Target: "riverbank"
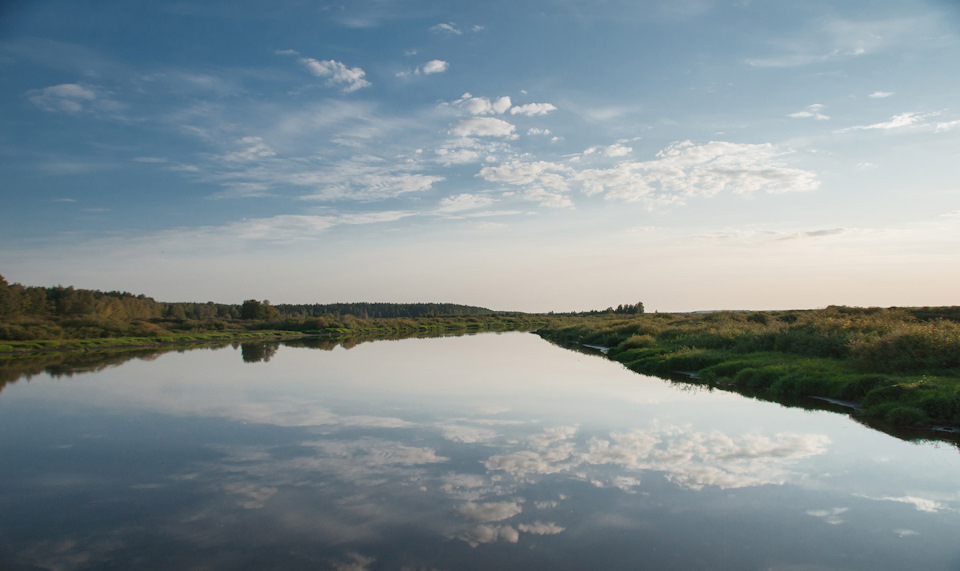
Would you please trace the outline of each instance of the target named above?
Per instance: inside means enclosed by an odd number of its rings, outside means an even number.
[[[857,405],[849,413],[860,418],[899,427],[950,429],[960,427],[960,325],[954,320],[958,308],[905,308],[891,309],[833,307],[822,310],[783,312],[722,312],[699,314],[645,314],[626,318],[615,316],[568,317],[537,331],[541,337],[555,342],[608,347],[606,357],[619,362],[637,373],[665,376],[685,371],[684,382],[711,386],[781,403],[803,397],[818,397]]]
[[[210,327],[219,326],[219,330],[210,331],[203,328],[203,324],[191,324],[195,331],[167,335],[136,337],[106,337],[17,341],[0,341],[0,358],[12,358],[40,353],[139,349],[188,345],[286,339],[305,337],[341,337],[396,334],[402,333],[515,330],[532,329],[547,322],[543,318],[507,316],[483,316],[485,317],[453,318],[436,317],[417,320],[404,318],[363,320],[352,320],[352,327],[341,327],[318,329],[309,328],[310,323],[303,320],[287,320],[276,322],[233,323],[232,327],[224,328],[222,321],[211,323]]]

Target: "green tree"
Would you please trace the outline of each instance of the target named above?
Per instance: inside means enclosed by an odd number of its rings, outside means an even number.
[[[262,305],[258,300],[252,299],[243,301],[240,311],[240,318],[244,320],[249,320],[262,319],[263,310]]]

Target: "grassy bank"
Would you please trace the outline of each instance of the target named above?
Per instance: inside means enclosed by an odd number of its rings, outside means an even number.
[[[0,357],[12,358],[19,355],[50,352],[130,349],[173,345],[284,338],[307,335],[336,337],[391,334],[405,332],[438,332],[531,329],[546,323],[545,319],[530,315],[497,315],[460,317],[456,316],[417,318],[392,318],[362,319],[347,315],[334,320],[303,318],[290,318],[279,320],[153,320],[147,322],[157,334],[137,336],[109,334],[117,328],[85,326],[75,330],[60,328],[60,338],[17,341],[0,339]],[[94,331],[101,336],[89,336]]]
[[[720,312],[700,314],[650,314],[627,317],[615,316],[566,317],[537,331],[544,338],[562,343],[590,344],[610,347],[607,356],[640,373],[664,375],[683,371],[695,382],[734,390],[769,400],[783,401],[809,395],[851,402],[859,407],[854,414],[904,427],[943,426],[960,427],[960,308],[865,308],[831,307],[821,310],[780,312]]]

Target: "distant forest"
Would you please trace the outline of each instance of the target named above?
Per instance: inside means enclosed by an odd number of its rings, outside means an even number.
[[[494,316],[502,314],[486,308],[448,303],[369,303],[285,304],[271,305],[269,301],[249,299],[240,304],[224,304],[211,302],[161,302],[142,294],[136,295],[128,292],[79,289],[59,285],[52,287],[26,286],[16,283],[10,284],[0,275],[0,339],[17,340],[130,336],[143,337],[166,335],[172,331],[227,329],[231,324],[278,321],[298,329],[319,329],[357,326],[357,320],[392,318],[421,319],[425,318]]]

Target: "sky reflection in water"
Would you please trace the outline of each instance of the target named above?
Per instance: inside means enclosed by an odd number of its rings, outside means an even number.
[[[284,346],[275,351],[252,346],[168,354],[70,378],[32,377],[6,386],[0,396],[0,568],[178,568],[587,568],[957,568],[960,495],[955,479],[960,461],[952,445],[902,442],[835,414],[788,409],[726,393],[690,390],[631,373],[613,362],[555,347],[527,333],[373,342],[330,351]]]

